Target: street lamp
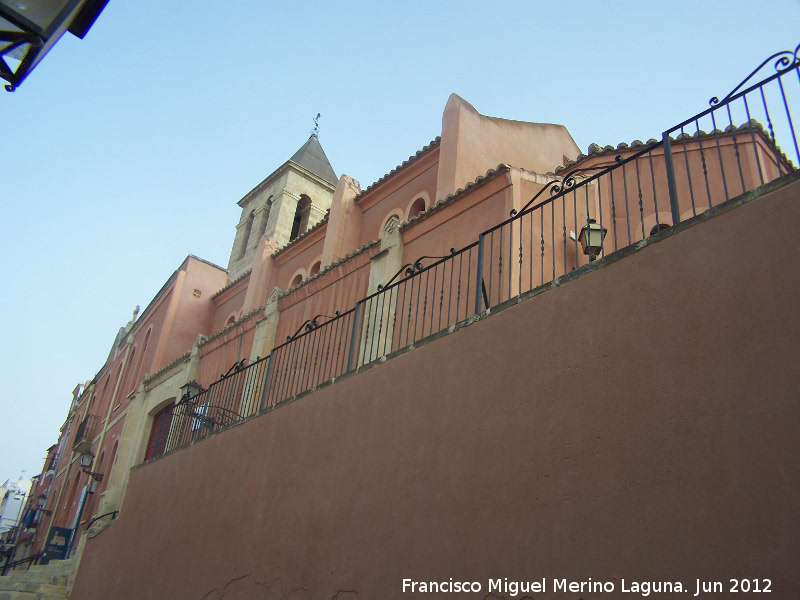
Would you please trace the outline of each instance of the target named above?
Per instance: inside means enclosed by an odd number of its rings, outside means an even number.
[[[100,482],[103,478],[103,474],[93,472],[90,470],[92,463],[94,459],[94,455],[88,450],[80,455],[81,468],[84,472],[89,474],[95,481]]]
[[[588,219],[588,223],[581,229],[578,240],[582,248],[584,254],[589,256],[589,261],[592,262],[602,250],[603,241],[608,230],[597,223],[594,219]]]
[[[201,393],[205,391],[203,387],[194,380],[185,383],[180,389],[182,394],[179,404],[184,403],[194,403],[199,395]]]
[[[8,91],[14,91],[65,32],[69,32],[82,40],[109,0],[0,0],[0,76],[10,83],[4,87]]]
[[[37,506],[36,510],[48,516],[52,515],[52,511],[44,508],[48,497],[44,494],[40,494],[37,498],[36,505]]]

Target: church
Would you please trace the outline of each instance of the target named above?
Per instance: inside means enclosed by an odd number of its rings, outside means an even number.
[[[70,558],[77,570],[72,598],[401,598],[403,580],[430,581],[455,577],[532,579],[606,577],[673,579],[690,575],[674,558],[689,535],[692,551],[718,555],[708,568],[725,574],[739,559],[715,503],[740,516],[753,509],[757,494],[741,493],[740,484],[770,490],[796,462],[795,407],[788,405],[796,376],[773,377],[798,345],[779,321],[797,322],[790,300],[797,282],[774,283],[798,252],[783,244],[798,214],[796,167],[760,119],[701,129],[699,117],[654,140],[579,150],[565,126],[487,117],[454,93],[445,105],[440,134],[369,187],[333,169],[316,133],[237,203],[241,209],[226,268],[189,254],[146,307],[117,332],[107,359],[91,380],[75,388],[67,420],[34,487],[14,560],[44,553],[44,562]],[[747,545],[764,551],[797,512],[786,504],[800,480],[785,481]],[[791,553],[785,547],[776,563],[771,576],[798,591]],[[758,359],[736,350],[746,341],[764,351]],[[656,575],[648,565],[665,562],[677,571]],[[751,439],[757,454],[777,463],[767,465],[742,448]],[[70,540],[62,549],[51,544],[59,535]]]

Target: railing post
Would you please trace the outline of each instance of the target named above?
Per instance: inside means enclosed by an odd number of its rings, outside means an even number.
[[[353,315],[353,323],[351,333],[351,341],[348,356],[347,367],[346,372],[350,372],[353,368],[354,356],[357,340],[358,321],[359,319],[361,307],[363,301],[359,301],[356,306]]]
[[[664,132],[662,137],[665,161],[666,172],[670,202],[673,223],[672,226],[677,225],[680,221],[680,214],[675,176],[671,150],[671,139],[668,132]]]
[[[482,307],[483,283],[483,270],[485,237],[483,233],[479,235],[478,246],[477,265],[475,296],[475,314],[481,313]]]
[[[262,392],[260,403],[260,411],[263,411],[266,407],[267,392],[268,392],[272,367],[272,355],[274,351],[269,354],[266,360],[267,360],[267,371]]]

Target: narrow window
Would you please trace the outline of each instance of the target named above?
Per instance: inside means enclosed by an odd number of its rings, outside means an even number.
[[[131,351],[130,358],[128,362],[127,368],[128,370],[127,375],[125,387],[120,391],[124,394],[128,394],[132,385],[135,385],[133,381],[135,377],[135,358],[137,349],[134,346]]]
[[[148,329],[144,341],[140,354],[138,363],[134,372],[134,385],[136,385],[139,377],[141,377],[141,370],[147,348],[149,341],[150,336],[152,329]]]
[[[261,239],[265,232],[272,206],[272,196],[270,196],[267,201],[263,210],[262,218],[257,232],[257,240]]]
[[[311,199],[307,195],[303,194],[298,202],[294,218],[290,241],[295,239],[304,233],[305,233],[308,228],[311,204]]]
[[[317,260],[312,266],[310,270],[309,275],[312,276],[316,275],[320,270],[321,266],[321,262]]]
[[[242,238],[242,244],[240,249],[239,258],[241,258],[245,253],[248,246],[248,243],[251,232],[254,219],[254,213],[252,210],[244,226],[244,232]]]
[[[422,198],[417,198],[412,205],[409,211],[409,220],[417,216],[425,211],[425,200]]]

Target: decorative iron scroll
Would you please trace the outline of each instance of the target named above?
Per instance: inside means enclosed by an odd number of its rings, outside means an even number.
[[[443,259],[455,255],[457,251],[455,248],[451,247],[449,256],[424,256],[420,257],[413,263],[405,263],[400,269],[386,284],[379,284],[376,291],[381,291],[390,285],[401,273],[405,272],[406,276],[410,277],[416,273],[421,271],[425,268],[421,261],[424,259]]]
[[[600,171],[608,169],[610,165],[600,165],[596,166],[578,168],[564,176],[561,180],[554,180],[549,182],[519,211],[512,209],[509,216],[513,217],[526,210],[549,188],[551,196],[554,196],[565,190],[571,189],[576,183],[575,175],[582,172],[595,171]],[[622,159],[621,155],[616,155],[615,160],[619,163]]]
[[[311,319],[307,319],[293,335],[287,336],[286,341],[289,342],[296,338],[305,331],[308,332],[312,331],[322,325],[317,319],[324,318],[331,320],[340,316],[341,312],[337,310],[334,317],[320,314],[317,315]]]
[[[709,106],[714,106],[729,99],[750,80],[763,68],[774,59],[779,59],[774,62],[774,69],[779,73],[787,71],[798,66],[800,62],[800,43],[793,52],[788,50],[775,53],[766,59],[741,82],[729,93],[720,101],[716,96],[709,100]]]

